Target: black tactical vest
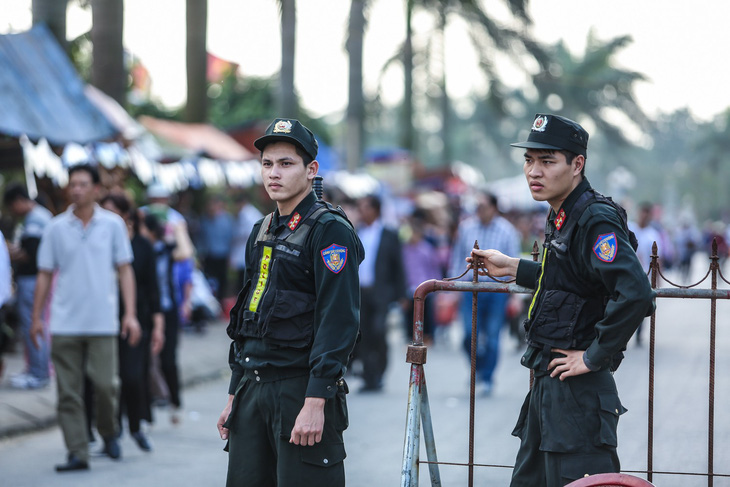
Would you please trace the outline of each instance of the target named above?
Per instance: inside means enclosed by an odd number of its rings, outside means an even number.
[[[527,341],[531,345],[545,350],[547,355],[551,347],[585,350],[596,337],[595,324],[604,317],[606,304],[610,298],[609,292],[601,283],[586,279],[577,267],[581,264],[571,260],[570,248],[574,231],[584,212],[592,204],[607,204],[616,209],[628,234],[632,247],[636,249],[637,242],[633,233],[628,230],[626,212],[620,205],[592,189],[588,189],[577,200],[563,226],[559,229],[554,229],[548,221],[546,228],[545,250],[536,300],[525,323]],[[621,357],[616,357],[614,361],[616,368]]]
[[[277,235],[269,231],[272,225],[273,213],[266,216],[258,232],[253,249],[254,263],[252,268],[256,271],[244,285],[230,314],[230,321],[226,332],[233,340],[242,341],[248,338],[262,339],[273,345],[289,348],[304,349],[311,347],[314,333],[313,321],[316,298],[312,257],[304,254],[305,246],[311,230],[321,216],[329,212],[337,213],[347,219],[341,208],[335,208],[323,201],[316,201],[300,221],[292,219]]]

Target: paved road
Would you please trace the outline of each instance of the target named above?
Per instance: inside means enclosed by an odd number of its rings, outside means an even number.
[[[224,486],[226,457],[214,425],[226,397],[226,379],[221,377],[185,389],[186,412],[183,424],[177,427],[171,426],[164,410],[158,412],[158,420],[151,433],[156,451],[148,454],[139,451],[126,435],[122,441],[124,459],[116,463],[106,458],[92,458],[91,471],[58,475],[53,470],[53,465],[63,460],[64,450],[59,429],[53,428],[0,441],[0,486],[16,487],[53,485],[58,486]],[[667,299],[660,301],[658,314],[654,469],[705,472],[707,463],[707,393],[709,304]],[[346,433],[348,486],[399,485],[404,435],[409,368],[405,362],[405,340],[394,330],[391,337],[391,360],[384,393],[375,395],[357,394],[358,378],[350,379],[350,427]],[[468,367],[457,345],[460,339],[457,327],[439,343],[430,349],[426,369],[439,461],[464,462],[468,457]],[[476,463],[509,465],[513,463],[518,441],[509,435],[528,386],[528,371],[520,366],[514,343],[505,333],[493,396],[477,399]],[[648,347],[632,344],[616,377],[623,402],[630,411],[620,419],[620,454],[625,471],[646,469],[647,421]],[[730,303],[718,303],[715,428],[715,472],[730,473],[730,366]],[[475,485],[503,486],[508,484],[509,468],[476,468]],[[697,487],[708,485],[705,477],[654,476],[657,486]],[[466,485],[467,471],[464,467],[440,466],[443,485]],[[730,478],[717,478],[714,486],[730,487]],[[421,485],[429,485],[426,467],[421,470]]]

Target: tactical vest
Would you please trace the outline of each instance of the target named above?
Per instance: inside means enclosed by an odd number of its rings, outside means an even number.
[[[230,321],[227,330],[229,337],[239,342],[249,338],[263,339],[270,344],[286,348],[305,349],[311,346],[314,333],[313,319],[316,300],[312,257],[304,254],[306,243],[312,229],[318,219],[326,213],[337,213],[347,219],[342,209],[332,207],[328,202],[316,201],[301,220],[295,222],[296,214],[277,236],[270,232],[274,213],[267,215],[261,224],[253,249],[255,273],[245,283],[230,314]]]
[[[548,221],[544,246],[543,263],[537,291],[527,319],[525,323],[526,337],[529,344],[545,351],[544,360],[546,360],[551,348],[586,350],[596,337],[595,324],[604,317],[606,305],[611,296],[601,283],[586,279],[578,270],[579,263],[571,260],[570,247],[575,229],[589,205],[596,204],[606,204],[616,209],[622,221],[622,225],[629,236],[630,242],[635,251],[637,242],[633,232],[629,232],[625,210],[611,199],[591,189],[587,189],[577,200],[563,226],[553,230]],[[613,360],[612,368],[617,368],[623,354],[619,354]]]

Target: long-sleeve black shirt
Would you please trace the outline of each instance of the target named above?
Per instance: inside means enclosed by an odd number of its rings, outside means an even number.
[[[597,367],[606,367],[613,356],[623,350],[642,320],[653,308],[655,295],[631,245],[621,219],[615,209],[605,204],[592,204],[586,209],[574,231],[569,248],[569,255],[582,277],[588,281],[601,283],[610,298],[606,306],[604,317],[595,324],[596,337],[585,352],[587,363]],[[537,309],[546,289],[539,288],[538,284],[542,264],[524,259],[519,264],[516,279],[518,285],[538,290],[533,300],[533,309]],[[610,262],[600,259],[593,249],[599,237],[615,232],[617,243],[615,257]],[[568,219],[579,196],[591,187],[585,178],[571,193],[561,207]],[[529,346],[521,361],[528,368],[538,369],[541,361],[541,349]],[[555,227],[556,213],[551,209],[548,219],[548,235]]]
[[[328,212],[320,217],[310,231],[300,258],[309,260],[311,275],[289,276],[293,279],[302,279],[312,284],[311,293],[316,296],[314,315],[314,335],[311,348],[303,350],[272,345],[264,339],[246,338],[240,346],[239,353],[229,353],[229,363],[233,372],[228,393],[233,394],[246,369],[256,370],[269,367],[284,369],[309,369],[309,382],[306,397],[333,398],[337,389],[334,384],[344,374],[359,331],[359,318],[360,300],[358,267],[363,257],[362,245],[350,224],[339,214]],[[247,242],[246,255],[245,282],[255,276],[258,260],[254,254],[254,245],[264,219],[256,223]],[[322,252],[333,244],[347,248],[347,259],[342,269],[336,272],[330,269]],[[316,200],[314,193],[310,193],[297,207],[292,214],[305,215]],[[278,209],[274,214],[270,232],[280,232],[289,220],[289,216],[278,215]],[[276,292],[272,288],[266,292]]]

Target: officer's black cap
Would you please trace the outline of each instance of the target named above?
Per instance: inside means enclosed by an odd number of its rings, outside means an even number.
[[[516,147],[532,149],[540,149],[567,150],[586,157],[587,153],[587,146],[589,135],[581,125],[574,121],[557,115],[547,114],[536,114],[528,139],[524,142],[511,143],[511,146]]]
[[[267,128],[264,135],[254,141],[254,146],[261,151],[269,144],[273,142],[286,142],[295,144],[302,149],[314,160],[318,152],[318,144],[312,132],[296,119],[289,119],[277,118]]]

